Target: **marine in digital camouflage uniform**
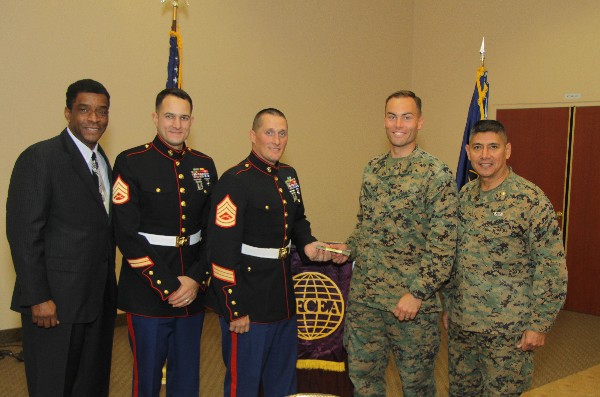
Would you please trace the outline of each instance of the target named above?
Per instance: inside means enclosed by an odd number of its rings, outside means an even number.
[[[566,297],[567,272],[561,235],[551,203],[538,187],[514,173],[506,164],[511,148],[501,123],[493,120],[485,120],[476,124],[471,132],[467,152],[479,179],[465,185],[459,195],[459,235],[457,256],[451,279],[443,294],[448,297],[449,341],[450,396],[518,396],[529,388],[533,371],[533,349],[543,346],[545,335],[550,329]]]
[[[419,98],[409,91],[400,91],[390,95],[386,102],[385,127],[391,145],[390,152],[372,159],[365,168],[361,188],[358,222],[347,243],[336,247],[343,249],[350,249],[355,260],[346,317],[344,342],[349,356],[349,372],[357,396],[385,396],[385,372],[392,352],[402,381],[404,396],[435,396],[434,363],[440,341],[438,322],[441,307],[437,292],[450,275],[455,254],[457,193],[453,176],[446,165],[416,146],[416,136],[423,123]],[[334,261],[341,262],[347,258],[334,255]]]

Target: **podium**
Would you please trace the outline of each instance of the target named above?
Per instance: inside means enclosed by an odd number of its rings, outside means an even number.
[[[315,262],[303,263],[298,254],[292,246],[291,263],[296,299],[296,308],[298,320],[298,359],[297,366],[298,396],[324,396],[331,395],[345,397],[353,397],[353,387],[348,375],[347,366],[347,355],[343,345],[344,317],[352,271],[352,262],[339,265],[331,262]]]

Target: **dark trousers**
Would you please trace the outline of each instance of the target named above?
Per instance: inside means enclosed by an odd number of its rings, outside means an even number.
[[[204,317],[204,312],[188,317],[162,318],[143,317],[127,313],[129,338],[134,360],[132,392],[133,397],[152,397],[159,396],[162,377],[162,369],[166,360],[167,366],[166,389],[166,395],[174,397],[197,397],[200,392],[200,343]]]
[[[32,323],[32,316],[22,314],[23,338],[23,348],[28,389],[30,397],[61,397],[76,396],[105,397],[109,395],[110,374],[114,328],[116,312],[105,297],[104,306],[95,320],[89,323],[77,323],[73,324],[61,323],[52,328],[41,328]]]
[[[297,319],[296,316],[290,319],[274,323],[263,324],[251,323],[249,332],[241,334],[234,333],[229,331],[229,324],[221,317],[220,322],[222,334],[222,348],[223,356],[227,370],[224,385],[224,397],[258,397],[261,384],[265,397],[281,397],[295,394],[297,389],[296,374],[296,365],[298,353],[297,324]]]

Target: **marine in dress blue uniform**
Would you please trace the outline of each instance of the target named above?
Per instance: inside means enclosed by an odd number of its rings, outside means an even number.
[[[297,328],[295,300],[289,254],[290,243],[295,244],[299,251],[312,260],[326,260],[331,256],[315,247],[322,244],[312,236],[310,224],[305,215],[304,204],[296,171],[288,165],[278,162],[287,144],[287,122],[284,115],[276,109],[265,109],[257,114],[250,135],[253,150],[247,158],[223,174],[213,195],[208,231],[208,255],[212,276],[210,292],[211,304],[220,316],[224,359],[227,369],[224,387],[225,396],[258,396],[261,382],[265,396],[283,396],[296,393]]]
[[[119,286],[118,307],[127,313],[130,341],[134,357],[133,396],[159,396],[163,365],[167,360],[167,395],[180,396],[199,396],[200,340],[204,316],[204,295],[210,274],[206,261],[204,240],[210,205],[210,198],[217,180],[216,168],[211,158],[186,146],[185,142],[193,119],[191,98],[180,89],[166,89],[157,96],[157,109],[153,116],[158,133],[151,143],[127,150],[119,155],[115,163],[113,194],[117,242],[123,255]]]

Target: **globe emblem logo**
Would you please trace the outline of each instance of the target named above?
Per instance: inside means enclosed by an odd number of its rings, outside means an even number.
[[[298,338],[305,340],[313,340],[323,338],[331,334],[339,327],[342,322],[344,313],[344,300],[340,290],[336,284],[328,277],[322,273],[314,272],[305,272],[293,276],[296,299],[298,322]]]

